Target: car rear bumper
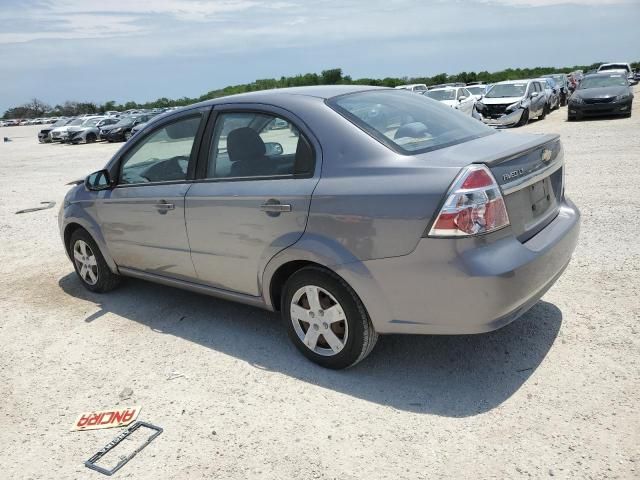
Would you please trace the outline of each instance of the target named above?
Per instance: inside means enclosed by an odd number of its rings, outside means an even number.
[[[557,217],[539,233],[524,243],[520,242],[505,229],[498,240],[488,240],[481,237],[462,239],[423,238],[412,253],[405,256],[366,261],[357,266],[344,265],[338,271],[360,296],[367,309],[377,332],[385,334],[397,333],[416,334],[472,334],[495,330],[513,321],[532,307],[557,280],[568,264],[578,240],[580,217],[579,210],[568,200],[564,200]]]
[[[578,104],[578,105],[570,103],[568,107],[568,114],[571,116],[575,116],[579,117],[586,116],[621,115],[628,114],[631,110],[632,100],[621,102],[616,102],[596,104]]]

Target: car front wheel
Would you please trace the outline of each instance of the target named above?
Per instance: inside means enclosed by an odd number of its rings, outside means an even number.
[[[71,236],[69,244],[70,251],[75,270],[84,287],[93,292],[102,293],[109,291],[117,287],[120,282],[120,276],[113,273],[107,264],[96,243],[86,230],[82,229],[77,229]]]
[[[372,350],[377,340],[377,335],[361,300],[345,281],[333,273],[317,267],[308,267],[297,272],[289,278],[283,293],[282,304],[282,315],[288,329],[289,336],[300,352],[314,362],[326,368],[341,369],[355,365],[366,357]]]

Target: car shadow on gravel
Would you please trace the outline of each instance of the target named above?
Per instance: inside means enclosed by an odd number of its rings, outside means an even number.
[[[105,314],[114,314],[150,327],[149,341],[153,342],[153,335],[173,335],[245,361],[257,368],[274,371],[355,397],[400,410],[451,417],[468,417],[488,411],[498,406],[514,394],[540,365],[556,339],[562,322],[562,313],[554,304],[541,301],[517,321],[497,331],[485,334],[464,336],[410,336],[398,335],[382,336],[370,356],[354,368],[342,371],[331,371],[316,366],[300,355],[288,339],[279,315],[259,309],[138,280],[127,279],[120,288],[108,294],[99,295],[86,291],[73,273],[60,279],[59,286],[68,294],[95,304],[101,309],[83,320],[87,322],[100,321]]]

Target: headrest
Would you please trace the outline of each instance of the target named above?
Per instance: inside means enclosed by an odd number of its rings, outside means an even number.
[[[265,155],[266,151],[265,144],[256,131],[248,127],[243,127],[234,130],[229,133],[227,137],[227,149],[230,161],[233,162],[251,160],[259,158]]]

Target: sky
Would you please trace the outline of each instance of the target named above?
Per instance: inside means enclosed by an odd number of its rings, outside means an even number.
[[[259,79],[293,75],[339,67],[351,77],[420,76],[467,71],[493,71],[511,67],[560,66],[607,61],[640,61],[640,0],[214,0],[0,0],[0,112],[36,97],[52,105],[69,100],[103,102],[108,100],[144,102],[158,98],[195,97],[217,88]]]

